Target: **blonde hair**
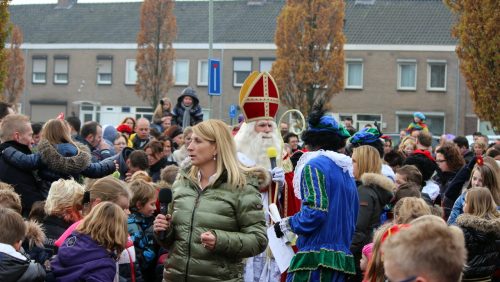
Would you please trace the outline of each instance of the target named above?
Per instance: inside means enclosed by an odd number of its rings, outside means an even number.
[[[472,184],[472,179],[475,171],[479,172],[482,178],[482,185],[490,190],[493,198],[496,204],[500,206],[500,182],[499,175],[497,171],[495,166],[489,161],[490,157],[484,157],[485,162],[481,165],[476,164],[473,169],[471,173],[469,185],[470,189]],[[496,166],[496,161],[495,164]]]
[[[6,190],[15,191],[13,186],[7,183],[3,182],[0,181],[0,190]]]
[[[67,122],[65,120],[55,119],[49,119],[44,125],[42,129],[41,134],[42,138],[46,139],[50,144],[54,145],[62,143],[68,143],[72,144],[76,146],[74,142],[71,137],[71,133]]]
[[[414,151],[415,150],[417,146],[416,145],[416,140],[414,137],[410,136],[405,136],[407,137],[404,137],[400,144],[398,148],[400,152],[404,153],[404,151],[405,147],[409,145],[413,147]]]
[[[1,120],[0,127],[0,139],[4,142],[13,140],[14,135],[16,132],[23,133],[27,130],[31,129],[29,117],[19,114],[10,114],[5,117]]]
[[[155,187],[151,184],[141,179],[137,179],[130,183],[129,187],[132,194],[132,197],[130,201],[130,205],[131,209],[137,209],[137,204],[140,204],[142,206],[146,205],[146,203],[156,198],[156,191]]]
[[[500,214],[497,210],[497,206],[493,198],[492,194],[490,190],[484,187],[476,187],[468,190],[465,199],[468,209],[468,213],[478,217],[488,219],[492,219],[499,218]]]
[[[152,179],[147,172],[142,170],[139,170],[135,172],[131,175],[130,181],[141,180],[148,182],[152,182]]]
[[[170,104],[170,106],[166,111],[170,112],[172,111],[172,107],[173,105],[171,101],[168,97],[165,97],[158,101],[158,103],[153,114],[153,120],[160,120],[163,116],[163,105],[159,102],[162,101],[163,101],[164,104],[166,102]]]
[[[415,221],[415,222],[407,228],[388,238],[382,245],[382,251],[384,255],[384,263],[390,262],[403,276],[417,275],[424,276],[429,280],[445,282],[455,282],[459,281],[466,261],[466,251],[463,233],[459,228],[454,226],[448,227],[444,221],[430,220]]]
[[[368,145],[364,145],[353,149],[355,150],[353,152],[352,158],[357,164],[357,170],[354,177],[359,180],[364,173],[375,173],[380,174],[382,167],[382,163],[379,152],[373,147]]]
[[[402,199],[397,202],[394,208],[395,222],[397,224],[408,224],[413,220],[421,216],[426,215],[431,215],[431,210],[427,204],[423,199],[414,197],[407,197]]]
[[[88,235],[100,245],[107,249],[107,250],[116,252],[116,254],[120,254],[125,249],[128,238],[127,223],[127,216],[123,210],[117,205],[111,202],[101,202],[95,206],[76,229],[77,232]]]
[[[120,196],[127,197],[125,198],[130,199],[130,193],[126,186],[125,182],[117,179],[112,176],[107,176],[96,181],[87,189],[90,194],[90,201],[92,202],[98,199],[104,201],[117,202]]]
[[[386,223],[377,229],[374,234],[373,241],[372,254],[366,269],[365,274],[364,280],[371,282],[385,282],[384,270],[383,265],[381,249],[382,241],[382,237],[385,232],[391,227],[392,227],[392,223]]]
[[[11,189],[0,189],[0,207],[9,208],[14,210],[20,214],[22,213],[22,205],[20,197],[14,190],[15,189],[9,190]]]
[[[214,179],[218,179],[224,171],[227,171],[227,183],[231,186],[241,188],[246,184],[246,179],[244,173],[245,169],[240,164],[237,158],[236,145],[227,125],[219,120],[212,119],[201,122],[193,127],[193,133],[205,140],[216,145],[216,173]],[[197,181],[199,168],[195,166],[192,166],[189,176],[193,181]]]
[[[46,215],[53,215],[63,217],[64,220],[70,222],[75,222],[81,219],[81,215],[79,211],[82,209],[82,203],[84,191],[84,187],[72,179],[68,180],[60,179],[60,180],[53,182],[50,188],[45,204],[44,208]]]

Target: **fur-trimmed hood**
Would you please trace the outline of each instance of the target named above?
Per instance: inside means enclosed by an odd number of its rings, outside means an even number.
[[[491,233],[495,234],[495,237],[500,238],[500,218],[494,219],[486,219],[476,216],[468,214],[461,214],[457,219],[456,224],[463,228],[472,228],[481,232],[486,233]]]
[[[369,186],[374,185],[392,193],[395,187],[395,185],[393,181],[389,178],[383,175],[375,173],[364,173],[361,177],[361,181],[365,186]]]
[[[43,163],[47,165],[49,169],[56,171],[59,173],[70,174],[78,174],[87,168],[91,162],[91,157],[89,148],[87,146],[80,143],[76,143],[76,148],[73,144],[67,143],[63,143],[53,146],[46,140],[42,139],[37,147]]]
[[[25,224],[27,229],[27,233],[25,239],[28,243],[30,248],[34,246],[41,247],[43,247],[43,244],[46,239],[46,236],[43,230],[43,227],[39,223],[35,221],[29,220],[30,221],[25,221]]]

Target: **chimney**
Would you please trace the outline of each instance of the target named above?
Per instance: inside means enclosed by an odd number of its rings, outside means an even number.
[[[264,5],[267,0],[247,0],[247,5],[250,6],[260,6]]]
[[[56,9],[71,9],[76,3],[77,5],[77,0],[58,0],[58,2],[55,8]]]

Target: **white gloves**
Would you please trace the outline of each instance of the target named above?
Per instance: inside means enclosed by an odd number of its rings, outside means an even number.
[[[285,174],[283,168],[279,167],[275,167],[269,171],[273,182],[277,182],[280,189],[283,187],[284,187],[285,179]]]

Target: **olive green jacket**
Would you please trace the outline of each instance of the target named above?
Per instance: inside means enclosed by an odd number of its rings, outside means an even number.
[[[226,182],[227,177],[224,173],[220,178],[203,190],[187,176],[189,168],[182,169],[173,186],[173,202],[169,212],[172,216],[172,224],[167,233],[165,240],[159,243],[169,250],[169,256],[165,263],[164,281],[173,281],[177,282],[186,281],[243,281],[243,258],[251,257],[263,252],[267,245],[266,226],[261,197],[258,188],[263,185],[267,185],[269,181],[268,173],[263,169],[254,169],[247,174],[247,185],[239,189],[229,186]],[[202,246],[200,236],[205,231],[212,231],[216,237],[216,245],[214,250],[210,251]]]

